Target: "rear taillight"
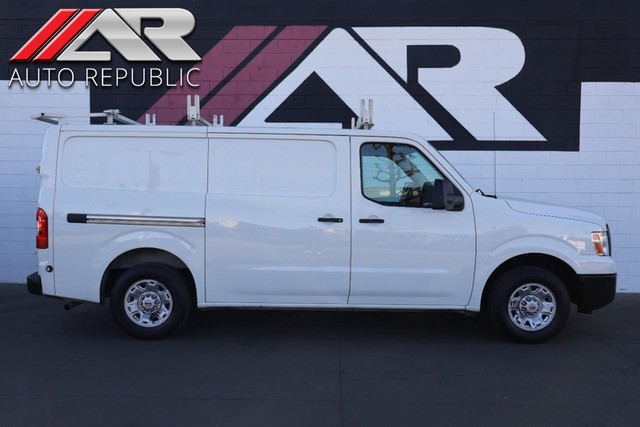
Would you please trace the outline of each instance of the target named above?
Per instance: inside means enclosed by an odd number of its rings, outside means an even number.
[[[48,249],[48,218],[46,212],[42,209],[38,207],[37,214],[37,226],[36,249]]]

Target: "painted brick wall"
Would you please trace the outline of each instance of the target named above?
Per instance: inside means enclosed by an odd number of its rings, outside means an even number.
[[[581,134],[581,152],[497,152],[495,165],[497,193],[502,196],[526,198],[543,202],[567,205],[587,210],[603,216],[608,220],[612,230],[615,255],[619,270],[619,290],[625,292],[640,292],[640,83],[584,83],[582,89]],[[0,282],[20,282],[35,269],[34,243],[35,225],[34,220],[38,183],[34,170],[40,158],[43,134],[48,125],[33,121],[27,118],[40,111],[57,112],[69,115],[81,115],[89,112],[89,95],[82,85],[75,85],[73,90],[41,89],[37,90],[6,89],[6,85],[0,83],[0,111],[2,119],[0,132]],[[445,155],[473,185],[492,193],[494,186],[494,153],[485,151],[444,151]]]
[[[36,89],[22,89],[15,84],[10,90],[6,81],[0,81],[0,282],[24,282],[27,275],[36,270],[35,251],[35,212],[37,203],[39,183],[35,169],[40,160],[44,134],[49,125],[31,120],[30,116],[43,111],[71,115],[86,115],[89,110],[89,94],[83,85],[76,85],[70,90],[43,87]],[[88,121],[85,119],[70,119],[70,121]]]
[[[207,2],[193,2],[186,6],[195,16],[198,25],[186,41],[203,58],[199,64],[177,64],[167,60],[150,65],[169,68],[173,76],[179,68],[200,67],[198,89],[139,88],[130,86],[86,89],[81,81],[72,88],[7,89],[14,64],[8,60],[59,8],[72,5],[34,0],[0,10],[0,186],[0,282],[20,282],[35,269],[34,245],[37,180],[34,169],[39,159],[46,124],[31,121],[28,116],[43,111],[85,114],[91,109],[120,108],[128,116],[141,119],[146,112],[158,113],[158,123],[175,124],[184,121],[186,93],[201,95],[204,117],[210,121],[213,114],[225,114],[225,124],[316,127],[319,122],[343,127],[358,110],[360,98],[374,97],[376,129],[400,129],[428,136],[474,185],[493,192],[495,171],[498,195],[531,199],[582,208],[607,217],[613,232],[614,253],[620,269],[619,290],[640,292],[640,147],[640,82],[640,57],[640,26],[637,19],[640,3],[634,0],[619,0],[615,5],[569,0],[562,2],[543,1],[534,3],[453,1],[442,4],[412,0],[389,2],[310,3],[285,0],[239,8],[233,2],[212,6]],[[102,37],[94,37],[82,49],[113,51],[113,61],[96,66],[148,68],[149,64],[127,63]],[[179,7],[173,1],[136,1],[126,7]],[[51,63],[58,67],[68,66],[81,74],[88,64]],[[77,0],[73,7],[96,7],[95,0]],[[511,75],[499,77],[511,66]]]

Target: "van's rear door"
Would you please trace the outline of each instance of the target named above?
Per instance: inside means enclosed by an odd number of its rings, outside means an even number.
[[[213,303],[263,305],[346,304],[349,290],[350,236],[350,203],[349,146],[347,137],[267,135],[210,134],[209,190],[206,205],[206,302]]]

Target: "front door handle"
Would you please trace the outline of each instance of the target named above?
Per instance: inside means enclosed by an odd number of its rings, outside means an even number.
[[[360,223],[367,224],[371,223],[374,224],[384,223],[385,222],[384,219],[376,218],[363,218],[359,220]]]
[[[327,217],[320,217],[319,219],[318,217],[318,222],[327,223],[341,223],[343,222],[343,218]]]

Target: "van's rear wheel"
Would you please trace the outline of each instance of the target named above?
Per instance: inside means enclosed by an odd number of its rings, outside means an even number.
[[[181,275],[175,270],[165,265],[156,263],[149,263],[140,265],[127,270],[117,279],[112,288],[110,304],[113,317],[119,327],[132,336],[143,339],[158,339],[166,336],[177,330],[187,319],[190,313],[191,297],[185,282]]]
[[[537,267],[520,267],[506,273],[498,279],[491,296],[490,307],[490,313],[494,324],[498,330],[514,341],[530,343],[536,343],[546,341],[558,334],[564,326],[568,318],[570,310],[570,300],[568,292],[565,286],[557,276],[547,270]]]

